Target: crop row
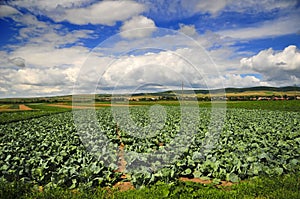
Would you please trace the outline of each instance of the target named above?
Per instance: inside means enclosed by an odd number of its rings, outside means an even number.
[[[124,157],[127,163],[126,172],[128,177],[136,186],[151,184],[159,180],[169,182],[174,180],[181,176],[192,177],[199,177],[220,180],[229,180],[234,182],[254,176],[261,175],[279,175],[300,170],[300,114],[296,112],[252,110],[238,109],[221,109],[216,113],[220,121],[215,119],[210,109],[202,108],[198,110],[190,108],[183,111],[182,107],[174,106],[159,107],[140,106],[127,108],[104,108],[95,111],[87,110],[68,112],[0,125],[0,176],[9,181],[19,180],[32,182],[45,186],[65,186],[72,188],[79,186],[102,186],[111,185],[120,180],[121,173],[117,172],[120,152],[119,148],[120,144],[124,144]]]

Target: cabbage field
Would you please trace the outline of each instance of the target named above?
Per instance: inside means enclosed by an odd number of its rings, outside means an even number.
[[[86,187],[109,186],[113,185],[120,181],[131,181],[135,187],[154,184],[159,181],[170,182],[177,180],[181,177],[210,179],[217,183],[223,180],[235,182],[257,176],[277,176],[287,173],[298,172],[300,168],[300,112],[234,108],[224,109],[225,118],[220,132],[211,133],[211,108],[200,108],[197,114],[198,122],[193,124],[191,119],[182,121],[182,113],[179,106],[165,106],[163,111],[153,111],[149,113],[150,106],[131,106],[130,111],[130,117],[140,128],[130,126],[126,117],[122,118],[122,113],[117,123],[111,107],[103,107],[95,111],[97,122],[92,125],[87,125],[79,131],[74,120],[74,112],[65,112],[39,116],[16,121],[12,120],[0,123],[0,179],[7,181],[21,181],[28,182],[45,187],[66,187],[71,189],[82,186]],[[91,110],[76,111],[77,116],[85,117]],[[126,169],[120,169],[119,165],[122,158],[126,161]],[[118,107],[119,114],[126,109],[123,107]]]

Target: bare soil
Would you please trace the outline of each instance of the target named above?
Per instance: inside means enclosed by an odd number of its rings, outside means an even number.
[[[19,106],[19,110],[31,110],[33,109],[23,104],[20,104]]]
[[[130,182],[120,182],[116,183],[113,187],[119,189],[119,191],[124,191],[131,190],[135,189],[132,183]]]
[[[125,161],[124,154],[124,143],[122,141],[121,136],[120,134],[118,125],[116,125],[116,131],[117,137],[120,141],[119,149],[118,154],[119,161],[118,162],[118,169],[114,172],[119,172],[123,174],[121,177],[122,179],[126,179],[127,178],[125,172],[127,162]],[[119,191],[125,191],[134,189],[134,187],[132,183],[130,182],[119,182],[115,184],[114,187],[119,189]]]
[[[199,183],[204,184],[211,184],[212,182],[212,180],[203,180],[199,178],[190,178],[183,177],[179,178],[179,180],[184,181]],[[232,186],[234,183],[226,181],[222,181],[220,182],[222,183],[217,186],[221,186],[225,187],[228,186]]]
[[[117,137],[120,141],[118,156],[119,159],[118,164],[118,168],[117,172],[125,173],[123,172],[125,171],[127,162],[125,161],[124,154],[124,143],[122,141],[121,136],[120,134],[118,125],[116,125],[116,131]]]

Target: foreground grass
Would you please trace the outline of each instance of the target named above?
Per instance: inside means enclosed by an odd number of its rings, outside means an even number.
[[[71,190],[59,188],[40,191],[42,190],[37,187],[33,187],[28,184],[20,183],[21,182],[10,183],[0,182],[0,198],[6,199],[11,198],[23,198],[27,199],[40,198],[46,199],[54,198],[58,199],[67,198],[115,198],[161,198],[277,198],[300,198],[300,173],[295,174],[289,174],[277,177],[262,177],[256,178],[228,187],[219,187],[212,185],[204,185],[191,182],[182,182],[178,181],[172,184],[158,183],[155,185],[134,190],[129,190],[121,193],[119,190],[110,188],[84,189]]]

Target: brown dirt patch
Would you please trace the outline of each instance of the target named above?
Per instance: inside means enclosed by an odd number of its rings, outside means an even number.
[[[33,109],[23,104],[20,104],[19,106],[19,110],[31,110]]]
[[[124,142],[123,144],[119,129],[118,125],[116,125],[116,131],[117,137],[120,141],[118,156],[119,159],[118,164],[118,168],[117,172],[125,173],[123,172],[125,171],[127,162],[125,161],[124,154]],[[124,178],[127,178],[124,176],[123,174]]]
[[[191,182],[199,183],[204,184],[209,184],[213,182],[210,180],[203,180],[199,178],[192,178],[180,177],[179,180],[186,182],[186,181]]]
[[[182,177],[178,179],[185,182],[187,182],[185,181],[198,183],[205,184],[211,184],[212,182],[212,180],[203,180],[199,178],[190,178]],[[231,186],[235,183],[233,183],[228,181],[221,181],[221,184],[217,185],[218,186],[226,187]]]
[[[234,183],[227,181],[221,181],[221,184],[218,186],[228,187],[234,185]]]
[[[117,137],[120,141],[119,149],[118,154],[119,161],[118,162],[118,169],[114,172],[119,172],[123,174],[121,177],[122,179],[126,179],[127,178],[125,172],[127,162],[125,161],[124,154],[124,146],[125,146],[123,142],[120,134],[119,127],[120,126],[116,125],[116,131]],[[117,182],[113,187],[118,189],[120,191],[124,191],[131,190],[135,189],[132,183],[130,182]]]
[[[116,183],[113,187],[118,189],[120,191],[124,191],[131,190],[135,189],[132,183],[130,182],[120,182]]]

